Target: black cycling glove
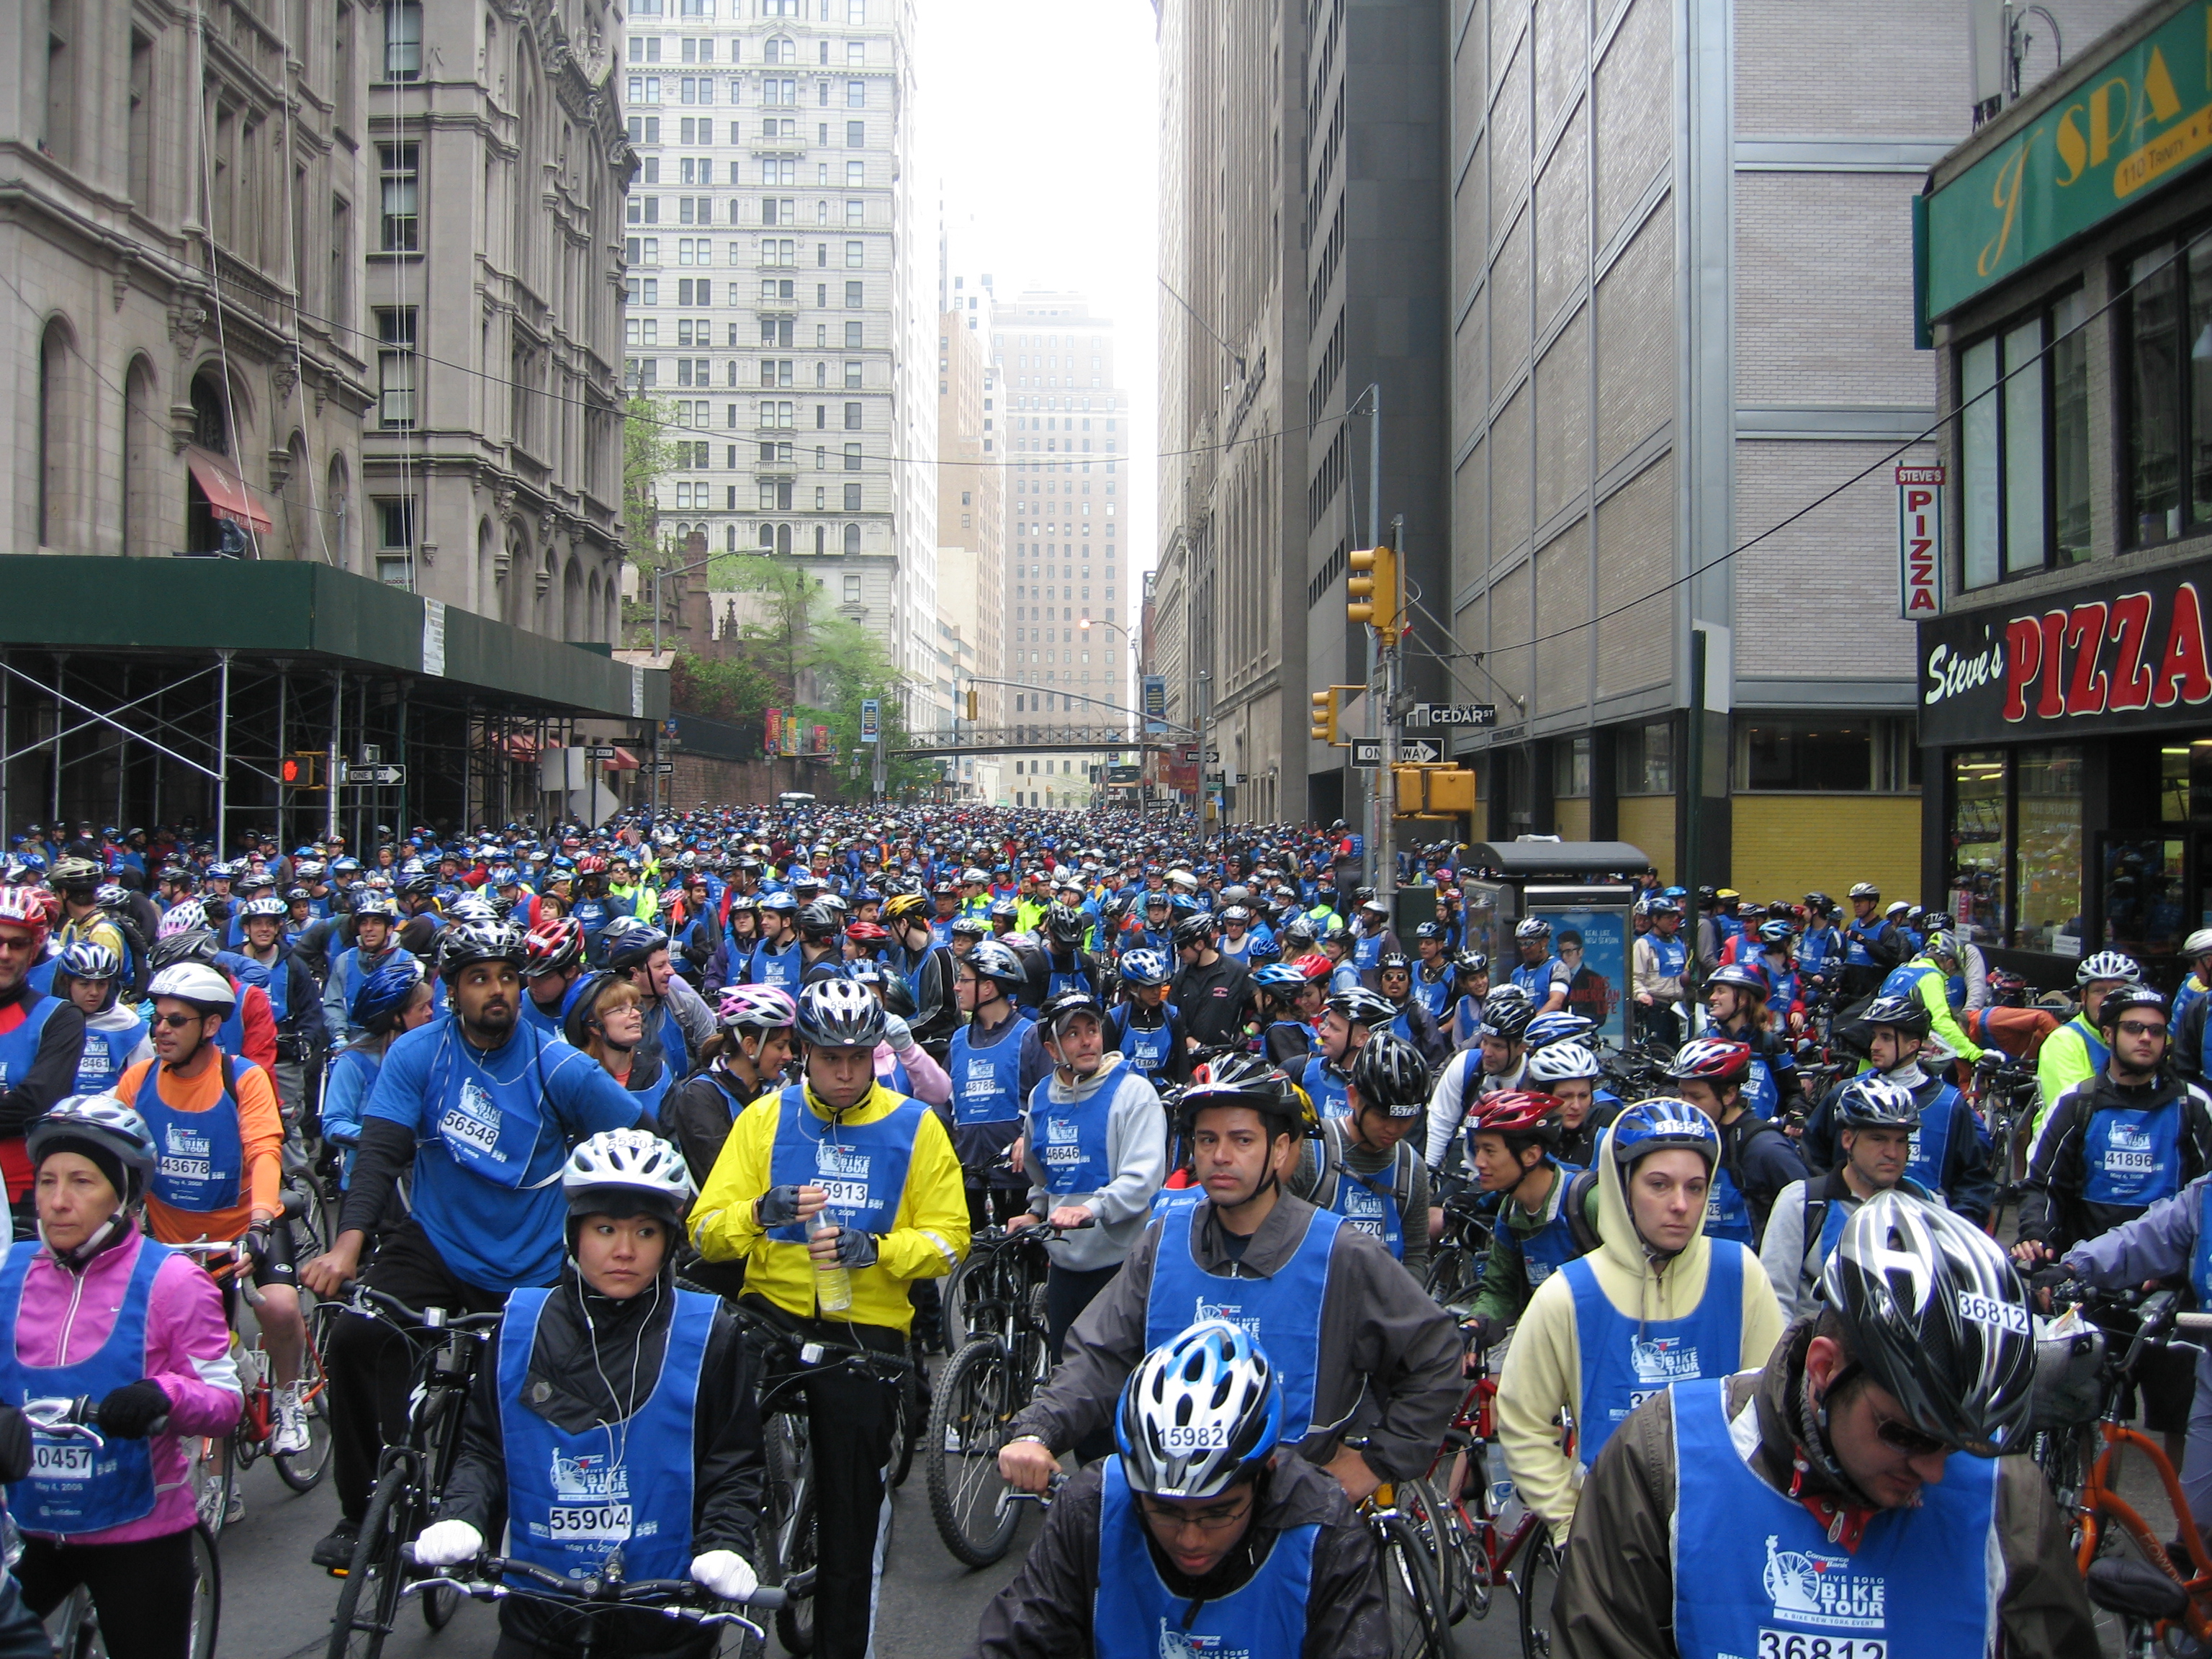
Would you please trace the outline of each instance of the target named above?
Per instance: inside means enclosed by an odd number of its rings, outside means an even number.
[[[765,1230],[793,1225],[799,1221],[799,1186],[787,1184],[771,1187],[757,1201],[757,1218],[759,1224]]]
[[[875,1265],[878,1256],[878,1240],[876,1235],[849,1227],[842,1227],[837,1232],[836,1258],[838,1265],[848,1269],[860,1268]]]
[[[98,1407],[98,1426],[103,1433],[125,1439],[144,1438],[171,1411],[171,1402],[160,1384],[148,1378],[109,1391]]]

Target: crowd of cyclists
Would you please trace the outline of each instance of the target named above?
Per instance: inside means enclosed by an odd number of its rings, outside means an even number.
[[[305,1307],[368,1291],[406,1308],[497,1317],[451,1471],[411,1560],[445,1571],[499,1557],[554,1576],[682,1579],[740,1603],[763,1584],[763,1391],[805,1352],[941,1350],[949,1316],[938,1291],[981,1235],[1039,1230],[1052,1371],[1002,1432],[1000,1477],[1050,1502],[1025,1561],[987,1606],[972,1650],[984,1656],[1404,1655],[1364,1509],[1435,1471],[1471,1375],[1496,1365],[1496,1439],[1515,1491],[1559,1552],[1548,1640],[1558,1654],[1884,1659],[1904,1654],[2086,1655],[2098,1640],[2066,1516],[2027,1458],[2039,1320],[2057,1288],[2175,1280],[2212,1309],[2212,1101],[2203,1076],[2212,930],[2188,940],[2189,977],[2170,1000],[2117,951],[2085,957],[2064,1006],[2033,1005],[1953,926],[1874,889],[1765,904],[1619,872],[1634,896],[1629,984],[1610,992],[1567,926],[1471,910],[1458,848],[1401,855],[1393,890],[1369,887],[1346,827],[1238,825],[1216,836],[1118,814],[784,805],[621,817],[599,828],[377,830],[372,843],[206,845],[185,832],[27,827],[0,874],[0,1162],[17,1239],[0,1273],[0,1474],[22,1548],[0,1606],[0,1637],[85,1589],[112,1659],[185,1659],[196,1502],[186,1448],[235,1424],[245,1396],[232,1331],[248,1300],[273,1382],[270,1449],[297,1453],[326,1410],[340,1517],[312,1559],[354,1572],[384,1450],[405,1434],[417,1352],[390,1320],[340,1312],[313,1358]],[[814,1466],[814,1650],[840,1659],[872,1651],[901,1401],[882,1372],[827,1366],[799,1391]],[[2179,1450],[2191,1510],[2212,1523],[2212,1363],[2145,1370],[2144,1420]],[[577,1653],[583,1620],[520,1599],[501,1604],[501,1659]],[[713,1632],[614,1609],[593,1614],[629,1652],[703,1656]],[[1477,1236],[1483,1255],[1463,1293],[1439,1291],[1431,1255]],[[2035,1110],[2018,1123],[1982,1107],[2002,1071],[2033,1079]],[[181,1247],[238,1242],[241,1267],[210,1273]],[[64,1432],[53,1404],[76,1401],[94,1434]]]

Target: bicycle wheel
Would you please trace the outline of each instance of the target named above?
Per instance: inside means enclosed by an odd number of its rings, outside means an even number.
[[[897,1397],[890,1453],[888,1462],[889,1485],[894,1489],[902,1486],[911,1470],[915,1444],[925,1431],[929,1403],[921,1347],[918,1339],[909,1338],[907,1358],[914,1369],[899,1377],[895,1386]]]
[[[800,1500],[790,1531],[793,1558],[787,1562],[785,1585],[788,1600],[775,1616],[778,1638],[786,1651],[798,1659],[811,1654],[815,1645],[815,1601],[813,1593],[817,1555],[817,1531],[815,1502],[810,1482]]]
[[[1529,1541],[1516,1577],[1522,1642],[1524,1659],[1548,1659],[1553,1650],[1553,1603],[1559,1583],[1559,1565],[1558,1554],[1548,1531],[1539,1522],[1539,1532]]]
[[[240,1455],[236,1442],[243,1437],[242,1429],[228,1437],[198,1437],[192,1461],[192,1476],[198,1492],[195,1503],[199,1522],[218,1540],[228,1521],[235,1491]]]
[[[1471,1253],[1456,1244],[1439,1244],[1432,1253],[1424,1285],[1431,1298],[1445,1308],[1462,1307],[1470,1303],[1480,1287],[1480,1273]]]
[[[1425,1478],[1397,1483],[1395,1492],[1395,1508],[1413,1525],[1430,1554],[1439,1606],[1447,1624],[1458,1624],[1467,1611],[1462,1582],[1468,1576],[1460,1559],[1465,1540],[1453,1512]]]
[[[404,1582],[399,1551],[411,1535],[414,1504],[410,1473],[404,1463],[396,1462],[384,1471],[363,1516],[355,1552],[334,1611],[325,1659],[377,1659],[392,1627]]]
[[[941,1326],[945,1353],[956,1356],[970,1340],[995,1328],[1001,1322],[995,1315],[979,1316],[980,1305],[997,1298],[1000,1293],[996,1283],[998,1250],[975,1250],[963,1259],[945,1281],[941,1297]]]
[[[220,1561],[214,1536],[204,1526],[194,1528],[191,1552],[194,1576],[191,1637],[187,1659],[213,1659],[218,1640],[222,1595]]]
[[[326,1380],[320,1357],[319,1326],[327,1322],[316,1317],[317,1303],[311,1291],[302,1289],[299,1291],[308,1335],[302,1358],[301,1395],[307,1417],[310,1445],[303,1452],[276,1455],[273,1461],[278,1477],[292,1492],[303,1493],[314,1489],[323,1479],[328,1465],[331,1443]]]
[[[1389,1624],[1389,1651],[1395,1659],[1450,1659],[1450,1641],[1428,1548],[1413,1523],[1401,1514],[1370,1515],[1368,1523],[1376,1534]]]
[[[787,1601],[776,1619],[779,1638],[787,1653],[799,1656],[811,1652],[813,1643],[812,1592],[817,1558],[816,1521],[808,1431],[804,1418],[788,1411],[771,1414],[763,1431],[766,1476],[763,1502],[764,1581],[784,1589]]]
[[[979,1568],[994,1565],[1006,1554],[1018,1524],[1018,1510],[1000,1504],[1007,1486],[998,1470],[997,1457],[1011,1419],[1006,1353],[998,1342],[986,1336],[964,1346],[939,1373],[924,1437],[928,1456],[927,1469],[933,1519],[949,1551],[965,1565]]]

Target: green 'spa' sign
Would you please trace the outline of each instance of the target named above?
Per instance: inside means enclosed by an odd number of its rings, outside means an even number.
[[[2189,5],[2129,51],[2094,69],[2023,131],[1931,196],[1928,206],[1927,315],[1939,316],[2129,204],[2143,192],[2212,156],[2212,3]]]

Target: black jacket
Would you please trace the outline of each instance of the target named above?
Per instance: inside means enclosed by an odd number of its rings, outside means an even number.
[[[2179,1167],[2172,1172],[2174,1192],[2212,1168],[2212,1099],[2199,1087],[2166,1075],[2145,1088],[2123,1089],[2101,1071],[2065,1092],[2052,1107],[2031,1150],[2029,1167],[2021,1186],[2019,1238],[2044,1243],[2057,1253],[2136,1218],[2148,1206],[2092,1203],[2082,1195],[2088,1173],[2083,1143],[2090,1119],[2099,1111],[2115,1109],[2148,1110],[2179,1099],[2183,1116],[2176,1152]]]
[[[1212,963],[1182,967],[1173,981],[1170,1000],[1177,1006],[1190,1036],[1203,1048],[1222,1047],[1239,1039],[1249,1000],[1249,969],[1243,960],[1219,954]]]
[[[1316,1526],[1301,1656],[1305,1659],[1369,1659],[1391,1649],[1380,1572],[1371,1534],[1351,1509],[1334,1477],[1295,1458],[1283,1458],[1267,1475],[1258,1512],[1241,1548],[1205,1580],[1186,1581],[1147,1540],[1154,1566],[1173,1593],[1217,1600],[1249,1583],[1285,1531],[1311,1523]],[[969,1659],[1086,1659],[1092,1652],[1093,1608],[1097,1586],[1103,1461],[1087,1465],[1062,1490],[1020,1571],[985,1607]]]
[[[629,1416],[652,1393],[659,1380],[673,1303],[671,1277],[629,1302],[615,1302],[584,1288],[572,1265],[565,1269],[539,1316],[523,1391],[525,1406],[569,1433]],[[717,1310],[700,1373],[695,1413],[692,1554],[725,1548],[755,1561],[755,1528],[763,1498],[763,1458],[753,1357],[729,1313]],[[439,1518],[466,1521],[496,1550],[506,1522],[506,1470],[499,1389],[479,1385],[471,1394],[460,1450],[440,1506]],[[713,1633],[647,1612],[601,1613],[593,1646],[628,1656],[696,1654],[714,1647]],[[518,1596],[501,1603],[501,1628],[521,1641],[559,1654],[580,1645],[575,1614],[568,1609]],[[484,1347],[483,1384],[495,1376],[500,1334]]]
[[[1746,1199],[1752,1218],[1755,1242],[1764,1235],[1768,1212],[1783,1188],[1807,1177],[1808,1171],[1794,1143],[1775,1123],[1746,1109],[1732,1123],[1720,1127],[1723,1166]]]

